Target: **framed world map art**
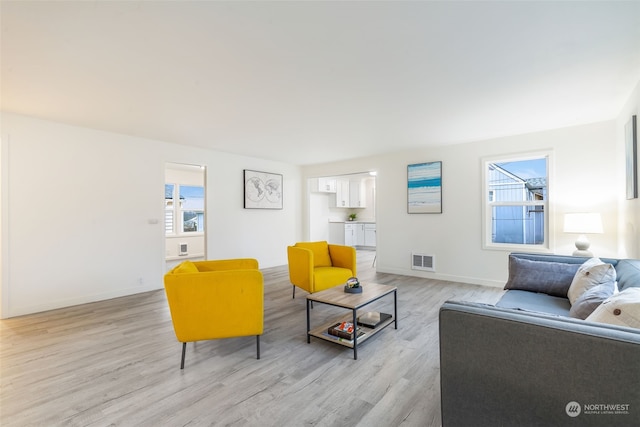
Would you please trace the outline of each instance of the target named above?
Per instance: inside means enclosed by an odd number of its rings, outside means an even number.
[[[283,209],[283,175],[278,174],[244,169],[244,209]]]

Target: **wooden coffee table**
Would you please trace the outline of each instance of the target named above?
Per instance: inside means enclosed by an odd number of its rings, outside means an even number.
[[[354,359],[357,359],[357,351],[358,345],[380,332],[392,323],[398,329],[397,314],[397,287],[372,283],[362,284],[364,292],[357,294],[345,293],[342,285],[316,293],[308,295],[306,304],[307,322],[307,340],[309,344],[312,336],[327,341],[347,347],[352,348],[354,353]],[[369,304],[393,293],[393,313],[392,317],[379,324],[374,329],[359,325],[360,330],[365,333],[359,339],[356,335],[353,341],[349,341],[332,336],[327,333],[329,327],[340,321],[347,321],[357,325],[358,312]],[[339,307],[351,310],[351,315],[346,315],[311,330],[310,308],[313,302]],[[360,314],[365,314],[362,310]]]

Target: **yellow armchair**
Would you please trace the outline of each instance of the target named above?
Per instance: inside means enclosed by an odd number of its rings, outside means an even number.
[[[259,270],[257,259],[233,259],[231,260],[186,261],[175,267],[164,276],[165,291],[177,340],[183,344],[182,349],[181,369],[184,369],[186,342],[256,335],[257,359],[260,359],[260,336],[263,332],[264,302],[263,276]]]
[[[354,247],[341,245],[329,244],[325,241],[317,242],[299,242],[287,248],[290,281],[293,285],[293,298],[295,298],[295,290],[296,286],[310,293],[318,292],[344,283],[351,277],[356,276],[356,252]]]

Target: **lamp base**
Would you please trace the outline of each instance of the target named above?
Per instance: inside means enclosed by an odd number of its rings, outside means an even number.
[[[588,250],[590,243],[585,235],[580,235],[576,241],[575,245],[577,249],[573,252],[572,256],[589,257],[593,257],[593,253]]]
[[[593,257],[593,253],[587,250],[583,250],[577,249],[579,250],[575,250],[572,254],[572,256],[581,257],[589,257],[589,258]]]

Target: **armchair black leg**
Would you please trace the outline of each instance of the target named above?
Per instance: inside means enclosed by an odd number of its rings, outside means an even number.
[[[185,356],[186,350],[186,346],[187,344],[188,343],[184,342],[182,348],[182,353],[181,364],[180,369],[184,369]]]
[[[258,335],[256,336],[257,352],[257,358],[259,361],[260,357],[260,335]]]
[[[293,285],[293,294],[292,299],[295,299],[295,285]]]

